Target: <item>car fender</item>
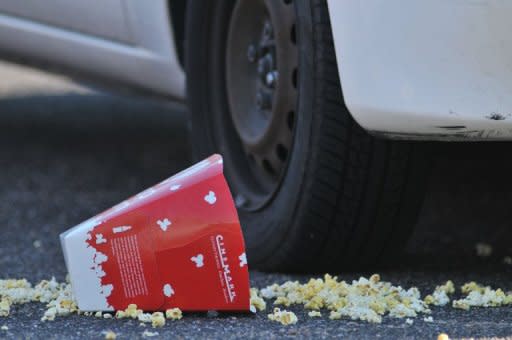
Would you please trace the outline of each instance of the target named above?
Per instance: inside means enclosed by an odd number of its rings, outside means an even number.
[[[328,0],[328,4],[341,84],[345,103],[355,120],[364,128],[374,134],[394,138],[434,140],[485,140],[512,139],[512,39],[510,33],[512,29],[512,2],[504,0],[439,0],[417,1],[387,0]]]

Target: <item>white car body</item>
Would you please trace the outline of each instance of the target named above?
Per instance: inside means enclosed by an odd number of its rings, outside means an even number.
[[[172,32],[168,4],[166,0],[143,1],[139,0],[31,0],[20,1],[0,0],[0,50],[31,59],[48,62],[79,72],[85,75],[182,99],[185,94],[185,77],[183,69],[179,63]]]
[[[512,1],[502,0],[328,0],[333,33],[344,99],[349,110],[358,123],[372,133],[393,138],[433,140],[503,140],[512,139],[512,26]],[[185,73],[179,62],[171,22],[168,0],[28,0],[22,1],[0,0],[0,50],[20,57],[48,62],[103,80],[110,81],[180,99],[185,99]]]
[[[512,139],[512,29],[512,1],[506,0],[328,0],[342,87],[346,104],[353,117],[368,131],[393,137],[421,139],[470,140]]]

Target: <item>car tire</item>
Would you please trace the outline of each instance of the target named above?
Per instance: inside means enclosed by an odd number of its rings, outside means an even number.
[[[258,0],[218,0],[212,1],[192,0],[188,2],[185,57],[188,102],[191,113],[191,139],[196,157],[200,159],[216,152],[223,155],[225,173],[236,203],[244,233],[250,266],[266,270],[307,271],[333,271],[382,263],[402,250],[414,224],[424,195],[428,164],[427,144],[377,139],[363,130],[351,116],[343,101],[327,6],[325,0],[270,1]],[[238,125],[246,112],[232,113],[238,104],[245,101],[244,88],[253,88],[255,83],[247,74],[244,63],[237,70],[238,56],[246,57],[253,49],[231,49],[245,39],[233,36],[254,31],[253,27],[244,28],[244,20],[235,20],[244,1],[249,1],[265,6],[291,6],[268,11],[287,11],[282,20],[294,19],[284,27],[296,48],[296,59],[280,63],[293,66],[278,73],[277,85],[296,88],[292,112],[285,120],[290,130],[292,141],[287,146],[284,161],[268,193],[256,176],[269,169],[263,164],[266,156],[248,144]],[[280,127],[265,141],[265,148],[277,146],[284,130]],[[283,27],[272,27],[275,41],[279,42]],[[271,53],[262,46],[257,55]],[[281,96],[273,100],[273,104],[285,97],[281,91]],[[244,11],[260,12],[260,7]],[[272,111],[269,116],[283,116]],[[249,120],[248,129],[255,127]],[[242,27],[232,27],[238,21]],[[254,151],[256,156],[246,155]]]

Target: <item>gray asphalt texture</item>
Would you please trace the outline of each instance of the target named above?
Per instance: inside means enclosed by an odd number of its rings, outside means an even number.
[[[54,276],[60,280],[64,279],[66,271],[58,240],[59,233],[191,164],[187,131],[187,116],[183,106],[122,95],[111,95],[80,87],[67,80],[8,64],[0,64],[0,278],[26,278],[34,282]],[[401,261],[378,269],[383,279],[405,287],[418,286],[424,295],[449,278],[458,285],[473,280],[512,291],[512,266],[502,264],[503,255],[512,255],[511,239],[512,163],[509,159],[510,143],[484,145],[442,145],[436,149],[440,156],[434,166],[427,195],[416,230]],[[450,307],[433,308],[433,323],[424,322],[419,316],[411,326],[403,321],[386,317],[380,325],[348,320],[331,321],[325,317],[310,319],[301,308],[292,308],[300,318],[298,324],[285,327],[267,320],[265,312],[256,315],[226,314],[210,317],[203,313],[187,314],[182,321],[168,323],[164,328],[157,329],[161,337],[192,338],[277,338],[285,337],[318,338],[344,337],[355,338],[410,338],[433,339],[442,331],[453,337],[471,337],[512,336],[512,308],[476,308],[469,311],[456,310]],[[10,330],[0,332],[0,338],[103,338],[102,331],[114,330],[120,339],[140,337],[145,329],[154,330],[133,320],[107,320],[81,316],[61,317],[52,322],[40,322],[45,307],[37,303],[14,307],[10,317],[0,318],[0,325],[7,325]],[[252,271],[251,284],[258,287],[291,279],[306,280],[313,275],[268,274]],[[493,257],[484,259],[475,256],[474,244],[481,241],[490,242],[494,247]],[[338,275],[346,281],[372,272],[345,272]],[[37,248],[32,244],[38,239],[42,246]]]

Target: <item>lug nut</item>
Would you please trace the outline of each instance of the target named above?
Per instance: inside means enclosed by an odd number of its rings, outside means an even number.
[[[274,70],[275,71],[268,72],[266,75],[265,79],[266,85],[273,88],[275,85],[277,81],[278,77],[278,72]]]
[[[253,63],[256,61],[257,57],[257,51],[256,47],[252,44],[250,45],[249,46],[247,52],[247,57],[249,61],[249,62]]]
[[[272,27],[270,23],[270,22],[266,21],[264,25],[263,33],[265,37],[265,38],[270,39],[272,34]]]

